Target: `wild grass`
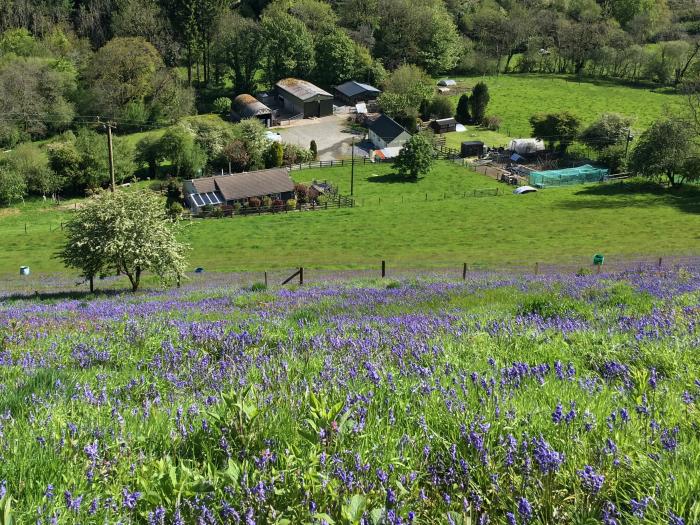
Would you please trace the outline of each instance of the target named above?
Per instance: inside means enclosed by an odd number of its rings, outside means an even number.
[[[384,258],[391,266],[413,268],[460,266],[463,262],[493,266],[541,262],[589,264],[593,253],[603,253],[611,259],[697,254],[700,245],[700,200],[697,188],[667,189],[653,184],[621,183],[554,188],[522,196],[511,195],[511,188],[448,162],[439,162],[431,173],[415,182],[398,179],[389,163],[356,167],[355,208],[188,221],[183,224],[183,238],[192,245],[191,266],[221,271],[289,268],[302,265],[311,268],[374,268]],[[0,233],[4,243],[0,255],[0,274],[16,274],[21,264],[40,272],[63,272],[61,264],[52,258],[63,238],[59,223],[69,219],[72,202],[60,210],[35,200],[0,216]],[[349,193],[350,168],[346,167],[292,172],[297,181],[327,180],[338,184],[343,195]],[[499,188],[501,196],[473,197],[474,190]]]

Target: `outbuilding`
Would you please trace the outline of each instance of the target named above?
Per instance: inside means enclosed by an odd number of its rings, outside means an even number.
[[[379,89],[373,86],[352,80],[344,83],[335,87],[335,92],[336,98],[349,105],[355,105],[360,102],[371,102],[376,100],[381,93]]]
[[[281,200],[285,201],[294,197],[294,184],[286,167],[201,178],[184,181],[183,186],[185,200],[193,214],[198,214],[206,206],[232,205],[245,202],[251,198],[269,197],[274,200]]]
[[[395,147],[402,147],[411,137],[410,133],[401,125],[386,115],[383,114],[369,124],[368,131],[369,139],[377,149],[383,149]]]
[[[443,79],[438,82],[438,86],[445,87],[452,87],[456,86],[456,81],[451,79]]]
[[[465,141],[461,143],[461,158],[478,157],[483,155],[484,149],[484,143],[481,141]]]
[[[431,122],[430,125],[431,128],[435,134],[441,134],[456,131],[457,121],[453,118],[446,118],[442,119],[438,119]]]
[[[276,85],[278,96],[283,105],[284,109],[297,115],[303,116],[303,118],[320,117],[328,116],[333,114],[333,95],[309,82],[303,80],[292,78],[287,78],[279,81]]]
[[[241,94],[234,98],[232,104],[231,119],[236,122],[250,118],[258,118],[266,127],[270,127],[272,124],[273,113],[271,109],[251,95],[247,94]]]

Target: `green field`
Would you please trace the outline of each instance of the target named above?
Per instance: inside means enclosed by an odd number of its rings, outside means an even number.
[[[533,114],[564,111],[569,111],[579,117],[585,125],[607,112],[615,112],[633,118],[633,128],[638,131],[646,129],[651,122],[667,111],[676,111],[681,109],[684,102],[683,96],[662,91],[655,91],[648,88],[629,86],[603,80],[578,80],[571,76],[541,75],[503,75],[496,77],[458,77],[459,85],[470,87],[483,80],[489,87],[490,101],[487,114],[502,117],[502,126],[500,132],[496,134],[470,127],[468,132],[448,135],[448,145],[458,144],[462,140],[482,140],[493,147],[506,144],[508,138],[530,137],[531,132],[528,120]],[[454,96],[455,106],[459,96]]]
[[[347,209],[187,221],[184,226],[184,237],[192,246],[191,265],[213,270],[257,270],[303,266],[322,268],[359,268],[376,266],[379,259],[386,259],[393,267],[438,267],[466,263],[496,266],[536,261],[556,263],[587,261],[594,252],[620,257],[697,254],[700,249],[700,192],[695,188],[668,190],[652,185],[624,184],[574,186],[547,190],[523,196],[510,195],[511,188],[452,164],[440,162],[429,175],[417,182],[403,182],[393,176],[390,164],[357,166],[355,176],[355,196],[359,206]],[[29,265],[36,272],[62,272],[62,266],[51,257],[63,239],[59,224],[71,215],[68,209],[59,210],[34,202],[18,208],[0,210],[0,237],[4,240],[0,260],[1,274],[15,274],[19,265]],[[348,194],[350,171],[347,167],[293,172],[297,181],[328,180],[338,184],[344,194]],[[474,189],[500,188],[506,195],[473,198]]]

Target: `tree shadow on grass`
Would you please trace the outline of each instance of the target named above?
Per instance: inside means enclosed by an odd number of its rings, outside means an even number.
[[[404,176],[398,173],[388,173],[388,174],[372,176],[368,177],[367,180],[368,182],[377,183],[416,183],[423,179],[422,177],[414,178]]]
[[[103,289],[105,290],[96,289],[95,292],[73,290],[75,291],[33,292],[18,292],[4,295],[0,295],[0,301],[5,302],[25,300],[48,301],[78,300],[87,301],[100,298],[108,298],[131,293],[124,289]]]
[[[688,185],[672,188],[650,181],[638,181],[625,181],[587,186],[574,194],[577,198],[564,200],[559,203],[558,207],[571,210],[588,209],[608,209],[632,207],[653,207],[662,204],[675,207],[686,213],[700,214],[700,187]],[[653,199],[641,200],[633,197],[645,196],[656,197]]]

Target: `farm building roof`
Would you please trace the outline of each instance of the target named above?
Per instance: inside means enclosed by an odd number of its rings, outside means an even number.
[[[241,94],[234,98],[232,105],[233,110],[242,118],[249,118],[264,114],[268,114],[272,112],[270,108],[249,94]]]
[[[218,191],[226,201],[237,200],[247,198],[294,191],[294,184],[286,168],[275,168],[264,170],[232,174],[194,179],[190,181],[198,194]]]
[[[309,100],[318,97],[327,97],[332,98],[331,94],[309,82],[300,79],[290,78],[286,78],[277,82],[276,86],[303,101]]]
[[[353,80],[344,83],[338,86],[336,86],[336,90],[342,94],[348,97],[352,97],[358,95],[362,93],[369,93],[378,94],[382,92],[380,90],[368,84],[360,83]]]
[[[435,122],[436,123],[443,126],[456,124],[456,120],[453,118],[445,118],[441,119],[436,119]]]
[[[405,132],[407,133],[406,129],[395,121],[383,113],[369,125],[369,130],[373,132],[387,142],[390,142]]]
[[[445,86],[447,87],[456,85],[456,81],[451,79],[443,79],[438,82],[439,87],[440,86]]]

